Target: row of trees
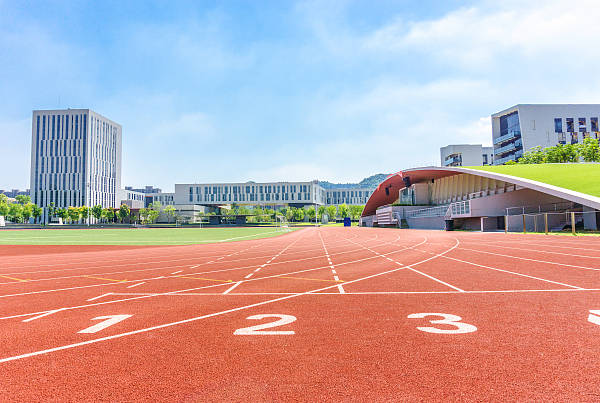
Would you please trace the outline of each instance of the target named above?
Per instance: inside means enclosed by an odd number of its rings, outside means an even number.
[[[542,149],[541,146],[534,147],[523,155],[518,162],[510,161],[506,163],[507,165],[516,164],[566,163],[577,162],[581,160],[585,162],[600,162],[600,147],[597,139],[585,138],[582,143],[576,144],[560,144],[556,146]]]
[[[226,216],[243,215],[248,215],[248,222],[272,222],[276,215],[280,215],[285,216],[288,221],[302,222],[307,217],[309,221],[314,221],[316,213],[318,220],[322,220],[323,215],[326,214],[330,220],[341,218],[349,217],[354,220],[358,219],[362,213],[364,206],[350,205],[342,204],[337,207],[333,205],[327,206],[319,206],[317,210],[312,206],[305,208],[288,207],[275,211],[272,209],[257,206],[252,209],[244,206],[234,206],[230,209],[222,209],[221,214]]]
[[[29,221],[32,216],[37,221],[42,214],[42,209],[31,202],[30,196],[22,195],[15,196],[16,202],[11,203],[6,195],[0,193],[0,215],[13,222],[20,223]]]

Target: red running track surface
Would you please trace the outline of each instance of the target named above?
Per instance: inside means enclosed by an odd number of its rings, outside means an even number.
[[[572,237],[329,227],[304,229],[276,238],[221,244],[166,247],[0,247],[0,400],[5,401],[58,401],[335,400],[520,400],[600,401],[600,238]]]

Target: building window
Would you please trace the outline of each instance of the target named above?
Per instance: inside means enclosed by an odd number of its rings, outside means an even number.
[[[598,118],[596,117],[591,117],[590,119],[591,127],[591,131],[594,132],[598,132]]]
[[[487,154],[484,154],[482,155],[483,159],[483,165],[487,165],[488,163],[488,158]]]
[[[572,118],[566,118],[567,132],[573,133],[575,131],[574,128],[574,119]]]
[[[578,119],[579,127],[579,132],[582,133],[586,132],[587,131],[586,124],[586,118],[580,118]]]
[[[563,132],[562,123],[562,118],[555,118],[554,120],[555,132],[557,133],[561,133]]]

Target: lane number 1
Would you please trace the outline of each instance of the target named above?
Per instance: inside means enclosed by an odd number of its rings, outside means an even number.
[[[600,325],[600,310],[589,310],[590,313],[588,317],[588,321],[597,325]]]
[[[469,333],[477,331],[477,327],[467,323],[461,322],[462,318],[459,316],[451,314],[439,313],[416,313],[408,315],[408,318],[415,319],[421,319],[430,316],[439,316],[444,319],[430,320],[428,321],[432,324],[437,324],[450,325],[455,327],[455,329],[443,329],[432,326],[421,327],[417,327],[417,329],[424,332],[440,334],[456,334]]]
[[[125,314],[123,315],[113,315],[103,316],[97,317],[91,320],[98,320],[105,319],[105,320],[78,332],[79,333],[95,333],[100,331],[115,324],[124,320],[132,316],[132,315]]]

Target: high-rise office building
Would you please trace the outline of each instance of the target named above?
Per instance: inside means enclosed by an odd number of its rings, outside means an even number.
[[[88,109],[69,109],[65,110],[33,110],[32,129],[31,177],[31,197],[33,202],[46,209],[52,204],[57,208],[72,206],[87,206],[118,207],[120,203],[119,196],[121,177],[121,144],[122,129],[120,125]]]

